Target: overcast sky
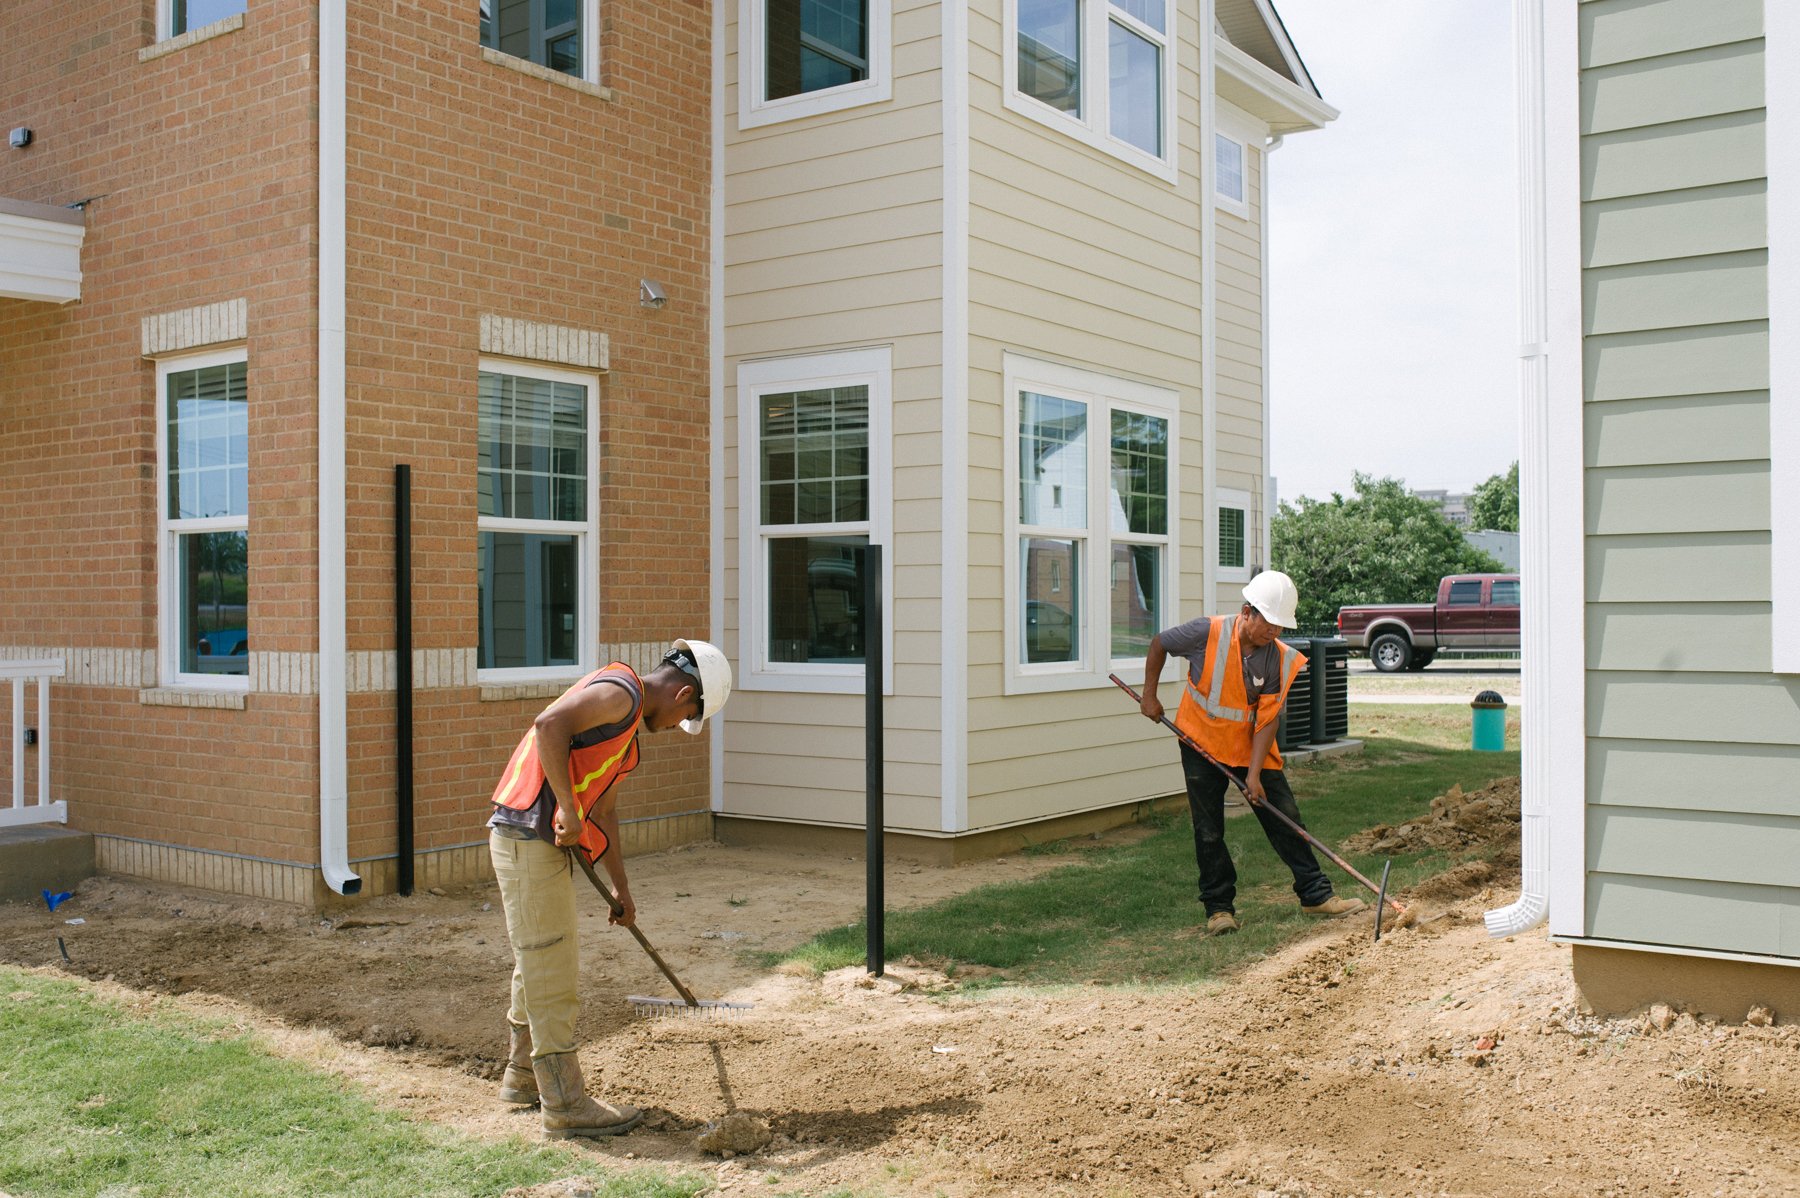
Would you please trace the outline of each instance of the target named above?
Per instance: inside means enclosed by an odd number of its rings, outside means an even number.
[[[1322,95],[1343,114],[1323,130],[1290,136],[1270,160],[1272,467],[1282,500],[1349,491],[1352,470],[1401,477],[1413,489],[1469,490],[1517,458],[1517,210],[1510,4],[1500,0],[1274,0]]]

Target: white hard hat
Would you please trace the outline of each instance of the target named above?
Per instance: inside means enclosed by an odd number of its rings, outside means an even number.
[[[1291,578],[1283,572],[1270,570],[1257,574],[1242,590],[1243,597],[1269,622],[1283,628],[1296,628],[1297,589]]]
[[[701,712],[696,718],[681,721],[681,728],[690,734],[699,735],[707,718],[717,713],[727,703],[732,687],[732,670],[724,653],[711,643],[697,640],[676,639],[670,654],[665,656],[665,661],[672,660],[689,675],[697,678],[701,697]]]

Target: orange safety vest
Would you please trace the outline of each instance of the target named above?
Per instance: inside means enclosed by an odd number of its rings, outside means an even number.
[[[635,769],[640,759],[636,739],[642,723],[642,681],[631,667],[616,661],[585,676],[565,692],[563,698],[606,676],[629,677],[639,696],[624,732],[592,744],[572,747],[569,756],[570,784],[582,828],[578,846],[590,863],[597,863],[609,845],[608,837],[592,817],[601,797],[618,781]],[[530,810],[544,788],[547,780],[538,757],[535,726],[526,733],[512,755],[493,796],[492,803],[519,811]]]
[[[1279,696],[1260,695],[1253,713],[1243,677],[1243,659],[1235,615],[1211,617],[1204,659],[1196,673],[1191,662],[1175,721],[1178,728],[1193,738],[1206,752],[1227,766],[1248,767],[1253,734],[1277,718],[1293,681],[1308,658],[1279,639],[1281,687]],[[1277,745],[1271,742],[1263,769],[1282,769],[1282,759]]]

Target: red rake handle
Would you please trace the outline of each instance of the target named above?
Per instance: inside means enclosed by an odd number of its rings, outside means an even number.
[[[1165,714],[1159,720],[1184,744],[1221,772],[1243,795],[1246,801],[1270,813],[1320,851],[1358,882],[1378,896],[1378,900],[1386,898],[1383,891],[1329,847],[1272,804],[1260,803],[1251,796],[1245,783],[1220,762],[1197,744],[1191,737],[1172,722]],[[1115,674],[1110,674],[1109,679],[1141,705],[1142,699],[1139,693]],[[1397,913],[1405,913],[1404,905],[1393,899],[1385,899]]]

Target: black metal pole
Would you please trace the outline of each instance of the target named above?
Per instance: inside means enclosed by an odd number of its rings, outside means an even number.
[[[412,634],[411,573],[410,464],[395,465],[395,582],[397,733],[397,888],[400,895],[412,895],[414,883]]]
[[[885,973],[884,884],[884,732],[882,698],[884,669],[882,603],[882,547],[872,543],[866,548],[864,565],[863,616],[865,667],[866,835],[867,972],[876,977]]]

